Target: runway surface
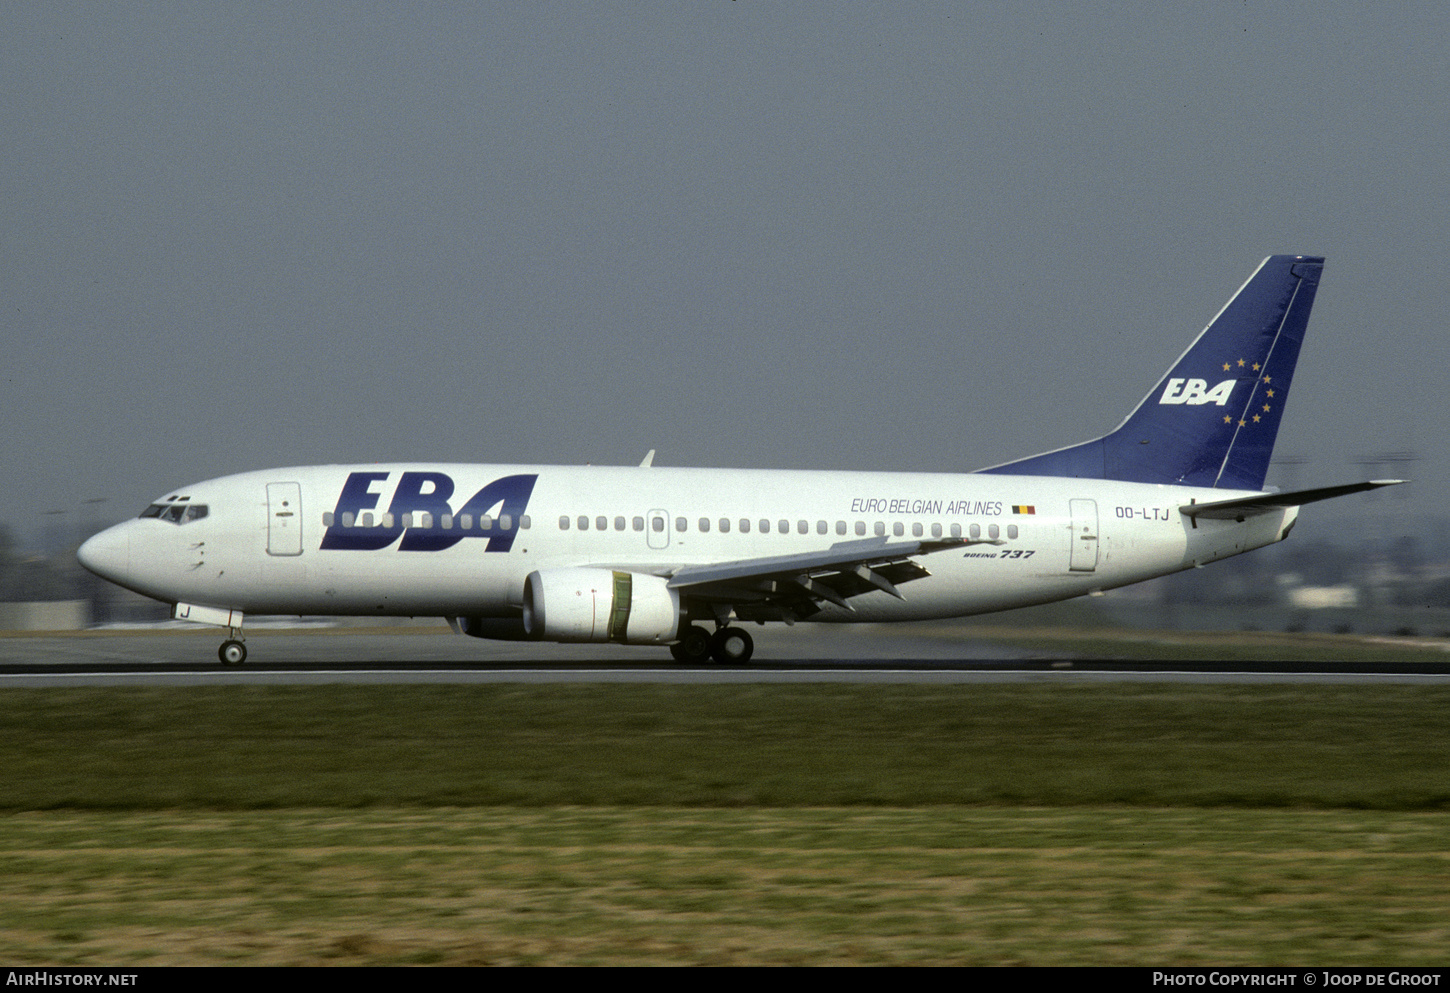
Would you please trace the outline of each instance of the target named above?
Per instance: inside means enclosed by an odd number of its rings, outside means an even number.
[[[685,683],[804,682],[957,683],[1040,681],[1312,682],[1445,684],[1450,681],[1450,662],[1283,663],[1127,661],[1055,655],[992,644],[908,634],[892,628],[754,629],[757,657],[745,667],[685,667],[673,662],[665,649],[624,646],[494,642],[450,635],[446,630],[406,628],[385,632],[333,628],[248,631],[249,662],[239,667],[222,667],[216,659],[219,632],[191,628],[168,631],[125,631],[0,638],[0,688],[90,685],[316,684],[325,683],[620,682]]]

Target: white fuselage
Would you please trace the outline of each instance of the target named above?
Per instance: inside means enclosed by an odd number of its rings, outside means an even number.
[[[952,536],[979,542],[914,557],[932,575],[901,585],[902,600],[878,590],[854,596],[849,610],[827,603],[814,620],[871,622],[970,615],[1075,597],[1200,565],[1281,540],[1298,513],[1294,507],[1237,520],[1188,520],[1179,505],[1247,496],[1245,492],[1088,479],[998,475],[439,464],[288,467],[229,476],[173,491],[166,506],[205,506],[205,515],[178,522],[179,514],[138,518],[117,525],[88,542],[81,554],[89,569],[155,599],[260,614],[395,615],[502,617],[517,614],[529,573],[585,565],[667,577],[684,566],[817,552],[839,543],[883,536],[889,541]],[[500,480],[537,477],[522,498],[493,500]]]

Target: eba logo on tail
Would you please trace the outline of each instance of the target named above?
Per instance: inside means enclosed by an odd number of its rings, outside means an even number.
[[[1196,405],[1206,404],[1211,402],[1221,407],[1226,405],[1236,381],[1231,379],[1222,381],[1210,390],[1206,381],[1201,379],[1193,379],[1171,378],[1168,383],[1158,403],[1173,405],[1183,404]]]

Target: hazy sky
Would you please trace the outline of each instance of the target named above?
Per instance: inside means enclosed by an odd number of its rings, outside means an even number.
[[[179,485],[240,470],[322,462],[413,460],[635,463],[652,447],[659,465],[968,470],[1091,437],[1115,426],[1266,254],[1322,254],[1329,257],[1276,454],[1304,460],[1285,483],[1308,486],[1364,478],[1356,459],[1392,450],[1417,453],[1404,507],[1436,514],[1446,485],[1450,195],[1450,7],[1440,3],[782,4],[724,1],[692,4],[7,4],[0,8],[0,340],[3,344],[2,518],[26,533],[53,510],[120,518]]]

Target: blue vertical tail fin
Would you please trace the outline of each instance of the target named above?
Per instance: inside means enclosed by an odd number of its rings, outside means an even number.
[[[1117,430],[1092,441],[978,471],[990,473],[1091,478],[1248,490],[1261,490],[1323,265],[1323,257],[1276,255],[1266,259]]]

